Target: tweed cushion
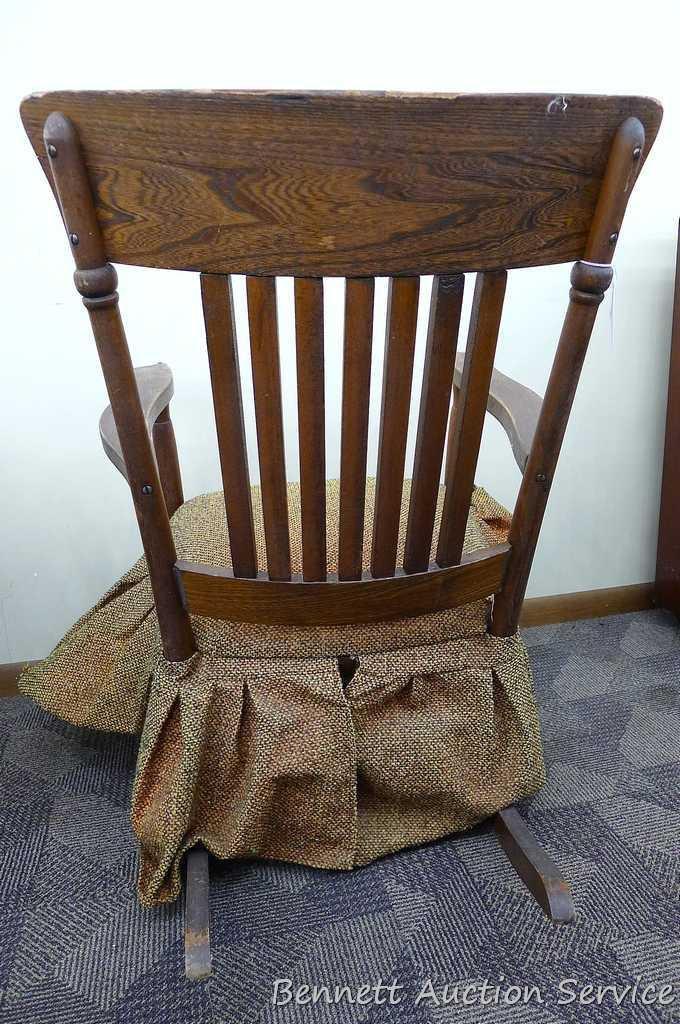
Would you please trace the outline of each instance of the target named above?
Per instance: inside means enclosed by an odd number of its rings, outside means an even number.
[[[188,662],[170,663],[163,657],[146,562],[143,558],[70,630],[47,659],[23,674],[20,688],[49,711],[78,725],[142,734],[132,802],[132,822],[141,846],[139,889],[141,901],[149,905],[177,896],[181,856],[199,841],[220,858],[262,856],[326,868],[350,868],[390,852],[463,829],[539,788],[545,779],[540,738],[528,660],[520,637],[496,638],[486,631],[488,601],[397,622],[316,628],[269,626],[192,617],[198,651]],[[194,497],[177,510],[172,522],[179,558],[219,565],[230,564],[223,493]],[[506,539],[509,514],[480,488],[474,490],[464,548],[470,552]],[[301,569],[300,485],[288,485],[292,571]],[[327,490],[329,569],[334,570],[337,556],[338,482],[330,480]],[[265,567],[261,499],[254,487],[253,510],[260,566]],[[336,659],[343,653],[357,657],[359,666],[349,685],[343,686]],[[367,560],[372,530],[373,480],[367,487],[364,556]],[[405,482],[399,550],[402,554],[410,485]],[[444,497],[439,493],[435,538]]]

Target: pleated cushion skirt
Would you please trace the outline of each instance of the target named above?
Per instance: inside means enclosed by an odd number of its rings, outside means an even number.
[[[500,639],[487,633],[488,601],[481,601],[443,612],[383,623],[308,628],[228,622],[192,616],[198,651],[187,662],[171,663],[163,657],[146,561],[142,559],[70,630],[46,660],[24,672],[19,687],[45,709],[78,726],[142,734],[132,798],[132,824],[140,843],[139,898],[148,906],[178,896],[182,853],[200,841],[218,858],[262,856],[323,868],[352,868],[399,849],[465,829],[499,809],[538,790],[545,778],[537,714],[527,653],[519,635]],[[230,564],[223,493],[194,497],[175,512],[172,522],[179,558],[225,567]],[[464,551],[471,552],[506,540],[510,515],[484,491],[474,489]],[[292,572],[301,572],[300,485],[289,487]],[[338,483],[330,480],[327,490],[329,572],[337,558]],[[260,490],[254,487],[253,507],[260,564],[265,567]],[[367,559],[372,531],[373,481],[367,488],[364,553]],[[350,682],[344,686],[337,657],[352,655],[359,664]],[[410,484],[404,486],[400,548],[402,554]],[[444,492],[437,507],[436,538]]]

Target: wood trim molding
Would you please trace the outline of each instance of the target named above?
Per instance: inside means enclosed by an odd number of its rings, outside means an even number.
[[[680,447],[680,401],[677,396],[680,390],[680,225],[678,234],[670,357],[662,484],[661,493],[656,572],[656,601],[659,606],[667,608],[680,617],[680,532],[677,510],[680,499],[680,473],[677,466]]]
[[[654,608],[654,586],[651,582],[625,586],[526,599],[523,606],[520,622],[522,628],[553,624],[581,619],[596,618]],[[17,679],[24,666],[35,662],[24,661],[14,663],[0,664],[0,698],[18,695]]]
[[[0,698],[14,696],[18,694],[17,680],[24,667],[31,664],[35,664],[35,661],[20,661],[22,662],[0,664]]]
[[[654,605],[652,583],[641,583],[631,585],[525,599],[520,617],[520,627],[524,628],[584,619],[604,617],[612,615],[651,609]]]

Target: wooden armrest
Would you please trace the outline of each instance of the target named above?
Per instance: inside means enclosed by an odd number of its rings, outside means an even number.
[[[533,391],[498,371],[494,368],[492,377],[487,407],[488,411],[503,427],[509,439],[515,459],[522,473],[529,455],[543,399]],[[465,353],[457,352],[454,376],[454,387],[458,389],[461,382]]]
[[[148,431],[151,435],[156,421],[163,410],[167,407],[174,393],[172,372],[167,364],[161,362],[152,365],[135,368],[135,375],[143,412]],[[105,454],[127,480],[127,473],[118,435],[110,404],[101,415],[99,425],[100,435]]]

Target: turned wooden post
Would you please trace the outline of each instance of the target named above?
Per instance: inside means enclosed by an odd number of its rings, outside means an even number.
[[[619,127],[614,138],[583,258],[572,269],[569,303],[529,457],[525,468],[508,539],[512,549],[502,590],[495,599],[490,630],[495,635],[511,635],[516,631],[533,558],[569,415],[598,308],[612,279],[613,271],[610,262],[614,252],[622,219],[640,162],[645,138],[644,129],[639,119],[630,117]]]
[[[45,121],[44,139],[53,180],[76,267],[74,282],[88,311],[124,459],[152,584],[165,656],[172,661],[186,660],[194,651],[195,645],[188,613],[183,606],[173,572],[176,555],[166,504],[151,441],[143,415],[133,368],[118,307],[117,275],[113,266],[107,262],[88,177],[75,127],[62,113],[54,112]]]

